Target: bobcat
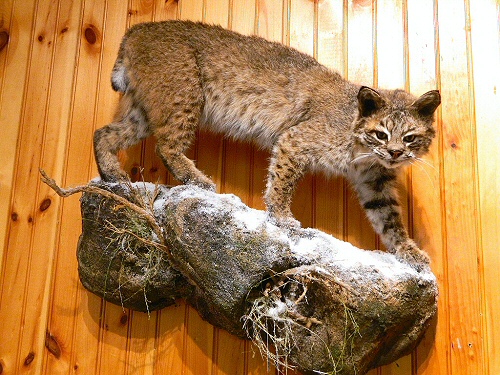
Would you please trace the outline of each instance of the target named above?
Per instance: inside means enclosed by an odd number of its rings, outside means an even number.
[[[244,36],[220,27],[186,21],[167,21],[138,24],[132,27],[123,38],[112,74],[112,88],[122,94],[114,122],[94,132],[95,155],[101,178],[106,181],[117,181],[128,177],[121,168],[116,155],[119,149],[128,148],[152,134],[157,138],[157,152],[168,169],[181,182],[213,190],[216,186],[183,154],[191,144],[198,126],[242,140],[250,140],[271,152],[265,200],[270,220],[281,226],[297,227],[301,225],[293,217],[290,208],[292,196],[297,182],[308,170],[344,175],[350,180],[369,219],[388,250],[409,261],[428,261],[427,257],[409,237],[403,224],[395,188],[397,168],[417,160],[427,151],[436,132],[433,127],[434,113],[441,101],[439,91],[430,91],[417,98],[402,90],[377,90],[352,83],[318,63],[315,59],[292,48],[254,36]]]

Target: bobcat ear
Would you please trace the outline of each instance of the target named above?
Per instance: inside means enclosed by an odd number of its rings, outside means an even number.
[[[410,107],[415,110],[421,117],[431,117],[441,102],[441,98],[440,94],[438,90],[433,90],[424,94],[417,99]]]
[[[366,86],[362,86],[359,91],[357,96],[359,113],[362,117],[367,117],[378,111],[380,109],[385,106],[385,102],[378,92]]]

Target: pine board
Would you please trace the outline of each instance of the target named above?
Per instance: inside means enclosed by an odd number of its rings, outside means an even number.
[[[500,300],[497,285],[500,218],[498,213],[500,180],[497,125],[500,103],[497,92],[500,82],[499,6],[495,0],[320,0],[224,0],[66,1],[5,1],[0,5],[0,29],[10,33],[9,45],[0,52],[0,111],[2,162],[0,166],[0,234],[3,241],[0,257],[0,363],[5,374],[219,374],[258,375],[276,372],[251,345],[203,322],[196,311],[182,302],[151,315],[132,312],[107,303],[84,290],[79,281],[74,251],[81,229],[78,197],[61,200],[39,182],[38,168],[44,168],[66,187],[83,183],[97,174],[92,149],[92,131],[110,122],[118,96],[109,86],[109,77],[124,29],[138,22],[179,18],[217,23],[245,34],[255,34],[299,48],[354,81],[381,87],[405,87],[417,95],[438,87],[444,99],[438,113],[438,134],[428,157],[408,170],[401,180],[405,215],[416,241],[430,254],[440,287],[439,316],[416,351],[393,364],[371,371],[370,375],[500,374]],[[309,175],[300,183],[292,210],[305,226],[315,226],[368,249],[380,245],[355,197],[343,179]],[[249,145],[202,132],[188,154],[217,184],[219,191],[237,194],[248,204],[261,210],[269,154]],[[155,141],[150,139],[121,154],[126,169],[147,180],[175,183],[155,154]],[[52,353],[45,346],[47,331]],[[87,37],[94,32],[94,42]]]

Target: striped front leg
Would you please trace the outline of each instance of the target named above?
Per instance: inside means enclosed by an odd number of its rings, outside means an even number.
[[[359,198],[361,204],[365,210],[368,218],[389,252],[394,253],[398,258],[411,264],[425,264],[429,263],[429,259],[426,253],[419,249],[415,242],[410,238],[402,220],[401,211],[396,189],[396,175],[394,170],[387,169],[379,165],[375,165],[367,169],[359,169],[355,170],[352,177],[352,181]]]

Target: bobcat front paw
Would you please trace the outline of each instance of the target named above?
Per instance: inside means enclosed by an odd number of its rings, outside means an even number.
[[[392,251],[398,260],[410,265],[413,268],[420,272],[430,263],[430,258],[426,252],[418,248],[414,241],[409,240],[399,245]]]
[[[301,227],[301,223],[292,216],[291,215],[281,216],[268,212],[268,221],[273,224],[281,228],[292,230],[300,229]]]
[[[212,192],[216,192],[216,185],[214,182],[207,178],[201,178],[197,179],[189,180],[185,184],[197,186],[205,190],[211,191]]]
[[[126,182],[130,181],[130,178],[128,174],[124,171],[120,169],[112,172],[107,172],[101,171],[100,174],[101,180],[102,180],[109,183],[115,183]]]

